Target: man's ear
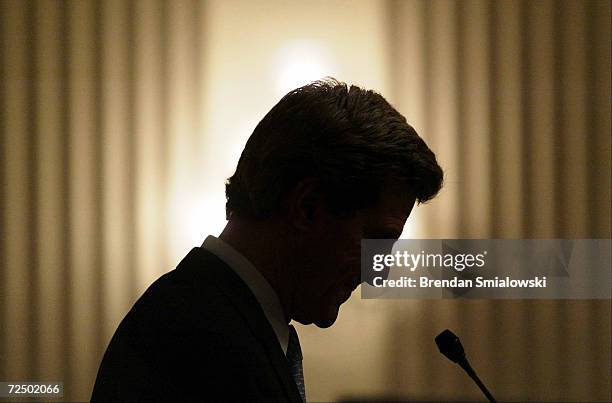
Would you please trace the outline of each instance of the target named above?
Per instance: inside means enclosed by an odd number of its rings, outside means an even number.
[[[289,221],[297,228],[303,230],[310,229],[325,208],[323,195],[321,194],[319,182],[313,178],[305,178],[296,184],[292,190],[288,193],[283,202],[286,210]]]

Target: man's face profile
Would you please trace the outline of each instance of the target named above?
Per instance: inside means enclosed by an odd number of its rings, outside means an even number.
[[[346,301],[361,281],[361,240],[365,238],[398,239],[415,202],[423,203],[433,198],[442,186],[443,173],[433,153],[401,114],[378,93],[329,79],[315,82],[287,93],[259,122],[246,144],[234,174],[226,184],[226,214],[229,218],[229,229],[222,234],[226,240],[242,245],[278,293],[284,308],[286,320],[326,327],[331,326],[337,318],[340,305]]]
[[[340,305],[347,301],[352,293],[361,282],[360,269],[361,252],[360,247],[362,238],[375,238],[398,239],[415,202],[415,198],[397,190],[383,189],[379,201],[371,207],[359,210],[347,216],[340,217],[329,212],[323,205],[315,209],[312,215],[310,224],[302,229],[302,236],[294,256],[295,270],[294,274],[295,286],[293,319],[303,324],[314,324],[322,328],[330,327],[337,319]]]

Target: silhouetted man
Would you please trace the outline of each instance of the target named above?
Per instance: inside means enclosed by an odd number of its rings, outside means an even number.
[[[398,239],[415,202],[429,201],[440,189],[443,175],[434,154],[401,115],[379,94],[330,79],[313,83],[292,91],[280,100],[255,128],[226,187],[228,224],[218,238],[209,235],[201,247],[192,249],[176,268],[155,281],[135,304],[119,326],[103,358],[93,392],[92,401],[294,401],[306,400],[299,342],[291,320],[324,328],[334,324],[340,307],[360,283],[360,242],[362,238]]]

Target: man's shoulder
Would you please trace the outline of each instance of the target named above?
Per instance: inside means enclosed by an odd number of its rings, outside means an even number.
[[[219,284],[219,276],[226,276],[229,269],[220,265],[213,258],[209,261],[207,256],[193,257],[193,250],[177,267],[154,281],[136,302],[121,322],[107,349],[107,361],[114,367],[116,362],[128,367],[138,360],[142,360],[147,368],[153,368],[165,378],[172,379],[179,374],[187,378],[195,374],[208,374],[213,370],[228,373],[242,366],[247,366],[254,355],[260,357],[255,335],[250,329],[247,321]]]
[[[235,396],[245,400],[260,400],[262,396],[277,397],[273,400],[286,400],[283,384],[289,384],[289,375],[279,378],[279,374],[286,370],[284,356],[262,311],[245,283],[228,267],[211,253],[195,247],[175,269],[163,275],[152,284],[137,301],[119,326],[107,350],[99,371],[94,394],[100,401],[109,396],[118,396],[127,388],[132,388],[134,395],[142,396],[143,390],[148,388],[166,396],[196,396],[196,385],[202,386],[211,397]],[[133,379],[148,379],[149,385],[134,389]]]
[[[225,327],[232,327],[241,322],[241,314],[225,289],[228,283],[233,287],[232,293],[241,293],[240,286],[232,283],[236,282],[235,275],[225,264],[209,252],[200,248],[194,248],[180,263],[175,269],[163,275],[153,282],[138,300],[125,318],[146,322],[147,327],[153,323],[157,323],[166,328],[173,323],[175,331],[184,328],[192,332],[198,328],[212,332],[226,331]]]

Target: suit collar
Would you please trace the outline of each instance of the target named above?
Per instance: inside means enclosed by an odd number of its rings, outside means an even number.
[[[292,377],[286,358],[277,340],[276,336],[261,307],[249,288],[237,274],[224,262],[212,253],[202,248],[193,248],[176,269],[190,271],[196,278],[195,287],[213,281],[218,288],[223,292],[241,315],[263,347],[290,401],[301,402],[301,398],[295,382]]]
[[[202,245],[202,248],[212,253],[221,260],[234,271],[249,288],[261,307],[268,321],[272,327],[284,353],[286,354],[289,337],[289,327],[285,319],[284,311],[281,305],[278,295],[266,279],[248,259],[237,250],[229,244],[218,238],[213,236],[208,236]]]

